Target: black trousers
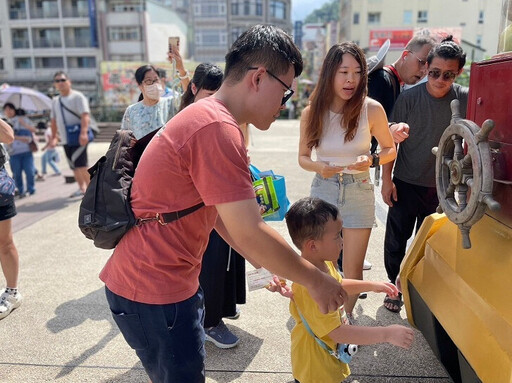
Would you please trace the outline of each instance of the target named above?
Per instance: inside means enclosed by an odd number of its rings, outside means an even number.
[[[414,185],[395,178],[393,180],[397,190],[397,197],[398,201],[393,201],[393,206],[388,209],[384,246],[384,261],[389,280],[394,284],[399,273],[401,263],[404,257],[408,240],[411,236],[415,227],[417,232],[421,225],[425,217],[435,212],[439,203],[435,187],[426,187]]]
[[[215,230],[212,230],[207,248],[203,256],[202,267],[199,280],[204,293],[205,312],[204,327],[207,328],[217,326],[223,317],[233,316],[236,312],[236,304],[244,304],[246,301],[245,278],[245,259],[229,246],[220,236]]]

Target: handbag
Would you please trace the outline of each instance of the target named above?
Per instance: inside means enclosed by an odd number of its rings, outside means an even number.
[[[0,167],[0,206],[5,206],[9,204],[14,200],[15,190],[16,188],[14,180],[9,176],[5,168],[6,167]]]
[[[29,147],[31,151],[33,153],[38,151],[38,147],[35,135],[33,133],[32,137],[32,141],[29,143]]]
[[[60,105],[61,113],[66,132],[67,144],[69,146],[80,146],[79,138],[81,130],[81,124],[76,124],[68,125],[65,119],[63,109],[64,109],[75,116],[79,119],[82,117],[64,105],[60,97],[59,96],[59,101]],[[94,133],[90,126],[88,128],[88,140],[89,142],[93,141],[94,137]]]
[[[281,175],[277,175],[271,170],[262,172],[252,164],[249,167],[253,181],[253,185],[261,211],[263,219],[266,221],[282,221],[285,217],[290,205],[286,192],[286,188],[285,177]]]

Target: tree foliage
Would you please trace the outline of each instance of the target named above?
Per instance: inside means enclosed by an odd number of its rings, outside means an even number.
[[[304,23],[326,23],[332,21],[339,21],[339,4],[340,4],[339,0],[333,0],[324,4],[323,4],[321,8],[317,9],[312,12],[304,19]]]

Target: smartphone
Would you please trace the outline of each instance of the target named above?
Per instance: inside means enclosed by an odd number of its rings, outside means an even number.
[[[179,48],[180,40],[179,36],[168,37],[168,46],[169,52],[173,53],[173,46],[177,48],[179,52]]]

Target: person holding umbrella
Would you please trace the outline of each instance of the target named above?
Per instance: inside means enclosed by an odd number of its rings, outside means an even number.
[[[33,134],[35,130],[29,119],[22,115],[21,109],[16,109],[12,103],[6,103],[3,108],[4,114],[8,119],[8,122],[12,125],[14,132],[14,141],[8,145],[8,149],[10,157],[10,164],[18,193],[19,198],[25,197],[27,192],[31,195],[35,193],[35,168],[33,155],[29,145],[33,140]],[[23,173],[25,173],[27,189],[25,192],[23,180]]]

